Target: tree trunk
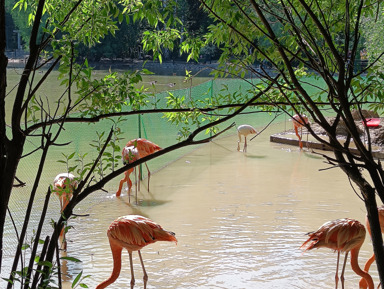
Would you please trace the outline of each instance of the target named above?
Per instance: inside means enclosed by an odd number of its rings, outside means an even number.
[[[371,229],[372,240],[373,250],[376,258],[377,270],[379,274],[381,284],[383,284],[384,278],[384,253],[383,242],[378,214],[377,205],[375,197],[375,189],[369,186],[369,187],[365,186],[367,187],[363,193],[365,196],[365,204],[370,227]]]
[[[3,246],[3,238],[4,226],[8,201],[10,192],[9,187],[9,182],[6,181],[6,153],[5,148],[6,134],[5,115],[5,111],[6,81],[6,71],[8,60],[5,54],[6,43],[5,26],[5,0],[0,0],[0,173],[1,177],[0,192],[0,274],[2,266]]]

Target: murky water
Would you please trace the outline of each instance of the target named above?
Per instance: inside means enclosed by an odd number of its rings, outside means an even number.
[[[105,188],[109,193],[101,191],[93,194],[75,210],[76,215],[84,215],[68,221],[73,228],[68,232],[68,255],[80,259],[83,263],[63,262],[65,288],[71,288],[71,282],[79,272],[92,276],[83,281],[92,289],[109,276],[112,270],[112,258],[106,233],[109,224],[120,215],[139,214],[150,218],[167,229],[175,232],[178,239],[178,245],[162,242],[152,244],[141,250],[149,277],[147,288],[306,288],[333,288],[337,254],[327,249],[314,250],[304,254],[298,249],[306,239],[305,233],[315,230],[326,221],[340,218],[349,217],[364,221],[365,209],[363,203],[354,193],[344,173],[338,169],[319,171],[328,167],[321,157],[305,150],[300,152],[298,148],[269,142],[269,135],[285,130],[286,124],[272,126],[248,144],[248,153],[237,152],[237,134],[222,138],[202,146],[151,175],[150,193],[146,189],[146,179],[142,183],[136,206],[134,197],[129,205],[126,190],[120,199],[113,196],[118,186],[119,179],[109,182]],[[39,155],[33,155],[21,161],[18,177],[27,182],[27,187],[15,189],[10,203],[16,227],[20,230]],[[63,172],[63,166],[55,161],[61,157],[63,146],[53,149],[41,180],[37,198],[43,201],[44,195],[56,174]],[[68,127],[66,132],[72,136],[87,136],[74,142],[67,152],[94,153],[88,144],[98,128],[90,125],[86,131],[80,130],[77,125]],[[5,258],[1,274],[1,278],[7,278],[13,260],[15,235],[13,227],[8,218],[5,235],[6,243],[4,253]],[[130,280],[128,253],[123,251],[123,269],[117,281],[108,288],[128,288]],[[142,271],[137,253],[134,253],[135,288],[143,288]],[[346,275],[346,288],[357,288],[359,279],[347,264]],[[360,253],[361,266],[373,252],[368,235]],[[58,220],[59,202],[54,198],[49,206],[47,220]],[[162,147],[173,143],[177,132],[174,127],[172,132],[155,140]],[[125,123],[123,136],[133,138],[137,136],[132,127],[138,126],[131,121]],[[162,166],[158,162],[167,161],[172,158],[166,155],[149,162],[149,166],[155,170]],[[145,127],[160,131],[160,120],[147,120]],[[31,223],[37,223],[41,209],[39,201],[34,207]],[[376,286],[378,278],[374,265],[371,270]],[[51,234],[50,224],[44,226],[44,235]],[[259,122],[247,115],[247,123],[252,124]],[[0,278],[0,288],[5,288],[5,282]],[[32,239],[34,232],[29,232],[27,238]],[[72,139],[64,135],[62,142]],[[177,151],[175,158],[183,154]]]
[[[74,256],[82,260],[81,264],[67,263],[67,272],[70,280],[82,270],[84,275],[93,275],[84,282],[92,289],[109,276],[112,270],[112,259],[106,234],[109,223],[121,215],[139,214],[150,218],[167,229],[175,232],[178,239],[178,245],[160,241],[143,249],[142,253],[149,277],[147,288],[333,288],[337,254],[325,248],[304,253],[298,249],[306,238],[305,233],[316,229],[326,221],[350,216],[364,222],[364,205],[354,193],[345,175],[338,169],[318,171],[327,167],[320,157],[307,151],[300,152],[298,148],[269,143],[269,135],[282,129],[274,126],[248,144],[248,153],[237,152],[237,135],[218,139],[201,147],[151,176],[151,192],[146,191],[146,180],[142,183],[136,206],[134,197],[129,205],[126,190],[120,199],[105,193],[98,193],[93,196],[93,206],[87,210],[89,216],[76,218],[69,223],[75,227],[68,234],[68,256]],[[123,250],[123,269],[117,281],[108,288],[128,288],[130,280],[128,253]],[[134,253],[135,288],[143,288],[142,272],[137,253]],[[357,288],[359,279],[347,264],[345,288]],[[368,235],[359,257],[362,266],[372,252],[370,240]],[[376,268],[372,267],[374,282],[378,283]],[[111,191],[119,184],[117,180],[109,184]],[[70,282],[66,282],[66,288],[70,288]]]

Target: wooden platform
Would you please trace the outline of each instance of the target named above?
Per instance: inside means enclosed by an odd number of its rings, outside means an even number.
[[[270,136],[270,142],[282,144],[286,145],[299,146],[299,141],[297,137],[294,133],[286,132],[275,134]],[[316,140],[311,136],[304,133],[302,139],[303,148],[314,149],[328,151],[333,151],[330,147]],[[381,147],[373,146],[372,151],[374,158],[383,159],[384,157],[384,152]],[[355,148],[351,147],[350,149],[354,154],[359,155],[359,151]],[[350,145],[353,146],[353,143]]]

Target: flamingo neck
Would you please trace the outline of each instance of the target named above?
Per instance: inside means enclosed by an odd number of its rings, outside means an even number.
[[[373,253],[372,255],[367,261],[364,267],[364,271],[368,272],[370,267],[375,260],[375,256]],[[367,285],[365,279],[363,278],[361,278],[359,282],[360,286],[360,288],[365,289],[367,289]]]
[[[372,255],[367,261],[364,267],[364,271],[368,272],[370,268],[370,267],[375,260],[375,256],[373,253]]]
[[[360,248],[361,247],[358,247],[351,250],[351,267],[354,272],[358,275],[365,279],[366,283],[368,284],[368,288],[370,289],[374,289],[374,286],[372,278],[366,271],[364,271],[359,267],[358,262],[358,256]]]
[[[121,269],[121,259],[122,247],[115,246],[115,245],[111,243],[111,248],[113,259],[113,270],[111,276],[107,279],[98,285],[97,285],[95,289],[103,289],[105,288],[114,282],[118,277],[120,273]]]

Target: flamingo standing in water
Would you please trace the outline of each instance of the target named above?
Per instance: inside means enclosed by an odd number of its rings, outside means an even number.
[[[113,270],[111,276],[106,280],[99,284],[95,289],[101,289],[105,288],[114,282],[119,276],[121,269],[121,256],[123,248],[127,249],[129,255],[131,275],[131,287],[132,289],[135,282],[133,269],[132,254],[133,251],[138,251],[140,260],[144,274],[143,281],[144,279],[144,288],[146,288],[146,283],[148,279],[148,276],[145,269],[140,250],[147,245],[159,241],[169,241],[177,243],[177,240],[173,232],[166,231],[159,225],[147,218],[137,215],[129,215],[120,217],[110,224],[107,234],[110,244],[113,260]]]
[[[150,141],[143,138],[137,138],[139,139],[134,139],[128,142],[122,152],[123,163],[126,164],[138,159],[144,157],[161,150],[161,147],[154,143]],[[128,191],[130,191],[132,186],[132,182],[130,180],[129,175],[134,170],[129,170],[125,172],[125,176],[120,182],[119,187],[116,193],[116,196],[120,196],[122,187],[125,181],[128,186]],[[148,192],[149,190],[150,172],[148,167],[146,163],[145,163],[148,173]],[[139,179],[141,178],[141,174],[139,171]],[[140,188],[140,182],[139,184],[139,190]]]
[[[308,117],[307,117],[304,115],[299,115],[297,114],[292,117],[295,133],[299,139],[299,145],[301,150],[303,147],[301,139],[302,139],[302,127],[308,124],[309,124],[309,122]],[[298,130],[300,128],[300,134],[299,136]]]
[[[345,252],[345,258],[341,275],[341,280],[342,288],[344,288],[344,272],[348,253],[351,252],[351,264],[352,270],[366,281],[369,289],[373,289],[374,287],[373,281],[370,275],[359,267],[358,262],[358,257],[359,251],[365,239],[366,231],[364,226],[358,221],[353,219],[345,218],[324,223],[317,231],[308,233],[309,237],[302,245],[300,248],[306,251],[315,248],[325,247],[338,251],[336,272],[335,276],[336,288],[337,289],[339,280],[338,273],[340,254],[340,252]]]
[[[384,234],[384,206],[382,206],[378,208],[379,221],[382,234],[383,232]],[[375,260],[375,255],[374,252],[370,258],[369,258],[365,264],[364,269],[364,271],[368,272],[370,268],[370,267]],[[360,281],[360,288],[362,288],[366,289],[367,287],[366,281],[362,278]],[[371,237],[371,230],[369,222],[368,217],[366,217],[366,223],[367,229]]]
[[[137,148],[133,146],[125,146],[122,152],[123,160],[123,164],[128,164],[135,161],[140,158],[139,155]],[[120,196],[122,187],[125,181],[126,181],[128,185],[128,189],[129,201],[130,203],[130,190],[132,186],[132,182],[129,177],[129,176],[135,169],[135,175],[136,195],[136,201],[137,199],[137,188],[136,171],[136,167],[128,169],[124,174],[126,176],[120,181],[119,188],[116,194],[116,196]]]
[[[64,212],[63,211],[68,204],[70,200],[72,197],[73,192],[77,187],[78,184],[76,179],[74,175],[70,173],[61,173],[56,176],[53,183],[53,192],[59,197],[60,205],[60,212]],[[66,250],[66,242],[65,238],[64,227],[61,231],[60,236],[59,236],[62,241],[61,243],[63,244],[63,249]]]
[[[257,133],[256,129],[251,126],[252,125],[248,125],[244,124],[246,125],[241,125],[237,128],[238,134],[239,139],[238,144],[237,150],[240,151],[241,136],[244,136],[244,141],[245,139],[243,150],[243,152],[246,152],[247,146],[247,139],[246,139],[249,134],[255,134]]]

